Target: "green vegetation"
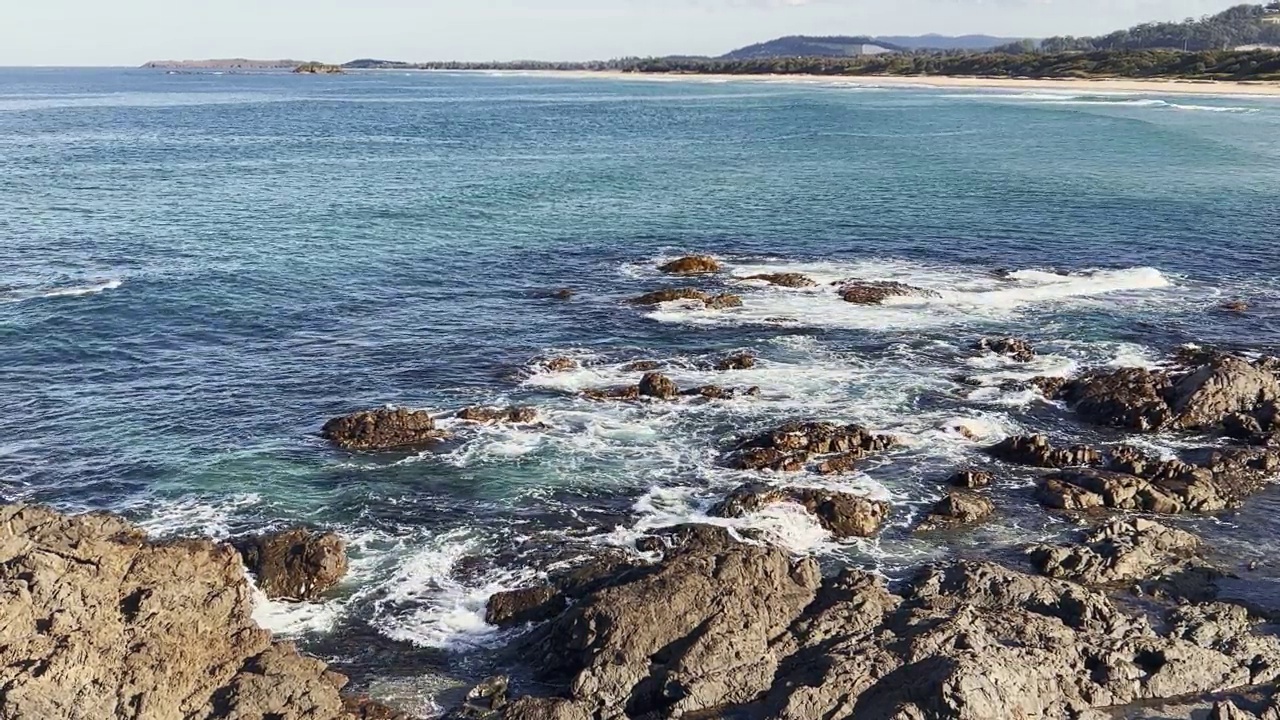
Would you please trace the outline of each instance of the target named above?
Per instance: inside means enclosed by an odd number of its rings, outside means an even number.
[[[676,60],[661,58],[637,61],[623,70],[644,73],[849,75],[910,75],[1050,78],[1157,78],[1203,80],[1280,80],[1280,52],[1262,51],[1209,51],[1194,53],[1171,51],[1116,51],[1010,54],[997,52],[973,54],[899,54],[843,58],[775,58],[752,60]]]
[[[322,63],[313,61],[299,65],[293,72],[297,74],[342,74],[345,70],[340,66]]]
[[[1039,50],[1049,53],[1072,51],[1162,49],[1174,49],[1190,51],[1224,50],[1243,45],[1259,44],[1280,45],[1280,24],[1266,22],[1267,18],[1280,17],[1280,2],[1273,2],[1268,5],[1238,5],[1216,15],[1176,22],[1147,23],[1099,37],[1055,37],[1042,40]]]

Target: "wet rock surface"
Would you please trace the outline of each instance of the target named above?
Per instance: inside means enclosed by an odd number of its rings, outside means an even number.
[[[917,528],[917,532],[928,532],[954,529],[988,520],[995,512],[995,507],[991,500],[976,493],[964,491],[952,491],[934,506],[924,520]]]
[[[705,305],[707,309],[716,310],[721,310],[742,307],[743,303],[741,296],[727,293],[709,297],[705,301]]]
[[[1199,553],[1201,545],[1199,538],[1187,532],[1141,518],[1127,518],[1114,520],[1090,532],[1082,544],[1042,545],[1033,547],[1029,553],[1038,570],[1048,576],[1090,585],[1126,584],[1183,571],[1192,566],[1200,567]]]
[[[1030,362],[1036,358],[1037,354],[1030,342],[1017,338],[985,338],[975,343],[975,349],[983,352],[987,352],[1005,356],[1019,362]]]
[[[330,420],[322,427],[322,436],[338,447],[353,451],[378,451],[405,450],[426,447],[448,438],[448,434],[436,429],[434,418],[430,413],[423,411],[413,411],[401,408],[382,408],[374,410],[359,412]]]
[[[693,300],[705,303],[712,297],[705,292],[696,288],[669,288],[650,292],[635,298],[630,301],[634,305],[650,306],[668,302],[683,300]]]
[[[680,258],[660,266],[659,271],[667,274],[678,275],[694,275],[711,274],[719,272],[722,268],[721,264],[713,257],[706,255],[694,255]]]
[[[876,435],[863,426],[815,422],[797,422],[786,424],[741,443],[729,457],[729,464],[740,469],[755,470],[767,469],[790,472],[803,469],[810,460],[838,454],[839,458],[828,458],[828,467],[823,473],[844,471],[852,467],[852,463],[876,453],[886,451],[898,446],[898,439],[887,435]]]
[[[720,371],[747,370],[755,367],[757,363],[756,355],[749,353],[737,353],[726,357],[716,364],[716,369]]]
[[[0,649],[0,717],[16,720],[84,720],[166,718],[209,720],[344,720],[371,716],[377,704],[344,700],[339,692],[348,680],[287,643],[277,643],[251,620],[251,593],[236,549],[204,540],[149,541],[136,527],[105,513],[71,517],[33,506],[2,506],[0,510]],[[387,709],[381,717],[396,717]]]
[[[1045,468],[1059,468],[1100,465],[1104,457],[1102,452],[1089,446],[1079,445],[1068,448],[1055,448],[1045,435],[1011,437],[989,448],[988,452],[996,458],[1013,463]]]
[[[348,561],[345,541],[335,533],[297,529],[243,539],[233,543],[240,553],[247,568],[255,577],[257,586],[268,598],[301,601],[318,600],[345,577],[348,569]]]
[[[978,489],[988,487],[994,482],[994,475],[990,472],[968,468],[951,475],[947,483],[953,487],[969,489]]]
[[[766,282],[772,285],[793,288],[800,288],[813,287],[818,284],[807,276],[800,273],[769,273],[749,276],[743,279],[748,280],[757,280]]]
[[[487,407],[478,406],[461,409],[455,416],[460,419],[471,422],[489,424],[501,423],[526,424],[536,422],[538,415],[536,408],[530,407]]]
[[[867,305],[880,305],[887,299],[895,297],[909,297],[930,298],[939,297],[938,293],[898,282],[872,281],[846,281],[839,284],[838,292],[844,301],[854,304]]]
[[[708,514],[715,517],[741,517],[777,503],[794,503],[802,506],[820,522],[837,539],[874,536],[888,516],[890,508],[888,503],[875,501],[853,494],[816,488],[776,487],[761,483],[749,483],[736,489],[724,500],[709,510]]]

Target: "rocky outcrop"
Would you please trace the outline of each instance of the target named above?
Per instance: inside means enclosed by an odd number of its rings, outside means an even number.
[[[954,487],[969,489],[978,489],[989,487],[994,481],[994,475],[990,472],[967,468],[952,475],[948,480],[948,484]]]
[[[401,408],[383,408],[375,410],[360,412],[330,420],[322,427],[322,436],[338,447],[353,451],[377,451],[406,450],[427,447],[449,437],[448,433],[436,429],[435,422],[431,414],[424,411],[412,411]]]
[[[640,389],[638,385],[630,385],[609,388],[597,389],[589,389],[582,391],[581,396],[586,399],[597,401],[632,401],[637,400],[641,397],[640,393]]]
[[[566,606],[565,596],[556,588],[550,584],[536,586],[498,593],[490,597],[486,606],[485,623],[502,627],[547,620],[559,614]]]
[[[754,280],[763,281],[773,285],[792,288],[800,288],[813,287],[818,284],[810,278],[800,273],[771,273],[767,274],[759,274],[750,276],[743,278],[746,280]]]
[[[955,562],[925,567],[898,595],[875,575],[852,568],[823,580],[813,559],[796,561],[778,549],[732,543],[717,532],[670,550],[663,561],[647,570],[619,575],[545,626],[519,640],[515,651],[539,671],[552,696],[519,698],[502,709],[504,719],[674,717],[953,719],[1107,717],[1109,710],[1152,701],[1206,697],[1226,690],[1273,683],[1280,674],[1280,639],[1257,633],[1242,609],[1218,604],[1191,604],[1169,611],[1159,631],[1143,616],[1124,613],[1104,594],[1070,582],[1025,574],[991,563]]]
[[[1091,531],[1083,544],[1040,545],[1031,549],[1029,553],[1038,570],[1048,576],[1090,585],[1108,585],[1129,584],[1159,576],[1183,571],[1191,564],[1201,566],[1198,556],[1200,540],[1189,533],[1141,518],[1127,518],[1115,520]]]
[[[277,643],[251,620],[251,592],[235,548],[202,540],[152,542],[126,521],[100,513],[69,518],[36,506],[0,506],[0,688],[0,716],[9,720],[143,720],[147,718],[180,718],[190,720],[351,720],[358,717],[353,707],[373,708],[373,704],[345,703],[339,692],[347,680],[316,659],[301,655],[291,643]]]
[[[517,424],[529,424],[536,421],[538,414],[536,408],[530,407],[493,407],[475,406],[458,411],[456,417],[464,421],[488,424],[508,423]]]
[[[706,385],[680,391],[682,396],[688,396],[699,397],[710,400],[724,400],[739,397],[757,397],[761,395],[761,389],[757,386],[744,388],[740,387],[726,387],[715,385]]]
[[[1237,506],[1244,498],[1260,490],[1280,469],[1280,448],[1235,448],[1209,449],[1192,454],[1201,457],[1189,457],[1193,462],[1178,460],[1161,461],[1139,456],[1123,446],[1113,453],[1108,463],[1109,470],[1074,468],[1062,470],[1043,479],[1037,491],[1038,500],[1049,507],[1074,510],[1101,508],[1148,512],[1158,514],[1211,513]]]
[[[891,449],[898,445],[897,439],[891,436],[874,434],[862,426],[815,422],[799,422],[787,424],[741,443],[729,459],[730,466],[751,470],[771,469],[781,471],[798,471],[803,469],[810,460],[824,456],[839,455],[839,464],[847,468],[851,463],[875,453]]]
[[[987,352],[1005,356],[1019,362],[1030,362],[1036,358],[1037,354],[1032,345],[1026,340],[1008,337],[1010,338],[984,338],[975,344],[975,349],[983,352]]]
[[[567,372],[578,369],[580,365],[576,359],[566,356],[558,356],[536,361],[533,367],[550,372]]]
[[[680,390],[676,383],[660,373],[652,372],[643,376],[638,386],[641,396],[664,400],[670,400],[679,396]]]
[[[680,258],[660,266],[658,270],[667,274],[687,276],[692,275],[713,274],[719,272],[722,268],[721,264],[713,257],[706,255],[694,255]]]
[[[877,532],[889,514],[890,506],[886,503],[847,493],[816,488],[776,487],[760,483],[749,483],[738,488],[709,511],[710,516],[732,518],[745,516],[773,504],[790,502],[802,505],[836,538],[871,537]]]
[[[1057,394],[1074,405],[1079,413],[1096,423],[1147,432],[1166,430],[1211,430],[1220,428],[1229,416],[1242,414],[1248,416],[1262,412],[1268,403],[1280,400],[1280,380],[1272,373],[1241,358],[1222,354],[1214,354],[1203,364],[1183,374],[1137,368],[1125,368],[1091,373],[1066,383]]]
[[[742,299],[739,295],[725,293],[705,299],[706,308],[712,310],[721,310],[742,307],[743,303]]]
[[[976,493],[960,491],[952,491],[932,508],[930,512],[917,528],[918,533],[953,529],[982,522],[991,517],[995,511],[994,504],[988,499]]]
[[[648,306],[680,300],[695,300],[705,303],[712,298],[704,291],[694,288],[667,288],[642,295],[631,300],[631,304]]]
[[[939,297],[938,293],[897,282],[877,281],[847,281],[839,283],[838,291],[844,301],[855,304],[868,305],[880,305],[887,299],[894,297],[915,297],[928,298]]]
[[[1045,468],[1058,468],[1100,465],[1103,460],[1102,452],[1089,446],[1079,445],[1068,448],[1055,448],[1045,435],[1011,437],[989,448],[988,452],[996,458],[1013,463]]]
[[[747,370],[756,367],[757,360],[754,354],[744,352],[731,355],[724,358],[716,365],[716,369],[720,371]]]
[[[658,361],[644,360],[640,360],[629,363],[625,365],[620,369],[624,372],[648,372],[655,371],[661,368],[662,364]]]
[[[322,533],[299,528],[283,532],[267,534],[240,540],[233,543],[242,556],[245,565],[255,577],[258,588],[269,598],[302,601],[317,600],[344,578],[349,568],[345,542],[338,534],[330,532]]]

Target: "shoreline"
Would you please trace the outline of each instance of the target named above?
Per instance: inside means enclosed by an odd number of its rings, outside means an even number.
[[[1280,97],[1280,82],[1252,81],[1205,81],[1201,80],[1114,78],[1086,79],[1049,79],[960,76],[833,75],[781,74],[742,74],[648,73],[616,71],[552,70],[518,71],[493,70],[489,71],[458,71],[492,74],[531,75],[554,77],[680,81],[727,82],[731,81],[847,85],[855,87],[945,89],[1095,91],[1093,92],[1174,95]]]

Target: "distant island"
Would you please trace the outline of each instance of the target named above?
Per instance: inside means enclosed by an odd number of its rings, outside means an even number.
[[[341,66],[316,62],[309,62],[300,65],[292,71],[296,74],[342,74],[346,71]]]
[[[250,71],[293,70],[306,62],[286,59],[278,60],[257,60],[241,58],[230,59],[180,60],[164,60],[150,61],[141,66],[145,69],[172,70],[243,70]]]

